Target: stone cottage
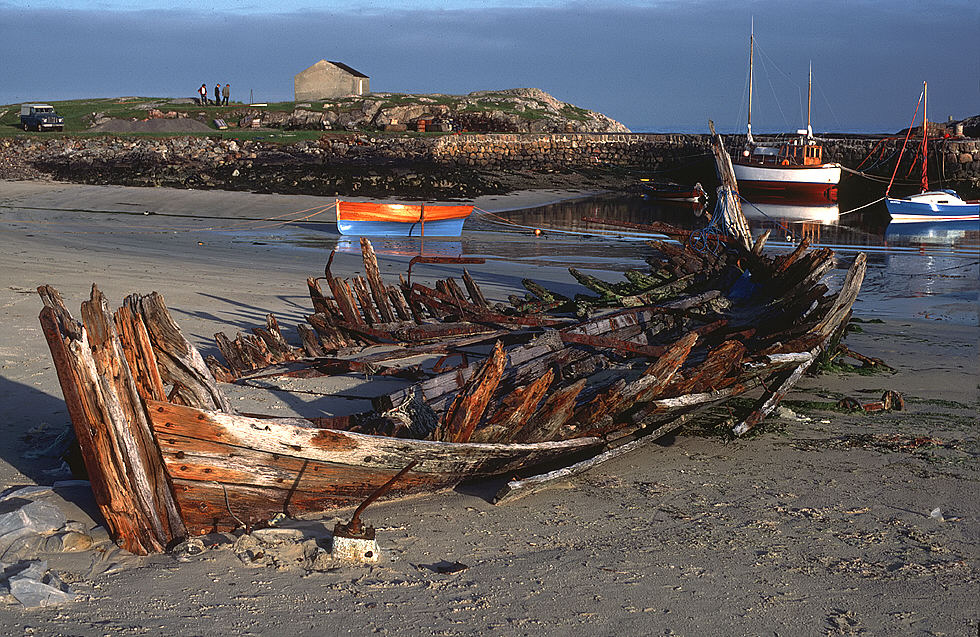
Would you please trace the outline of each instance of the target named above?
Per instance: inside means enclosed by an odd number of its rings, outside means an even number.
[[[369,83],[369,77],[340,62],[321,60],[294,76],[294,96],[296,102],[301,102],[331,99],[351,95],[363,95],[370,92]]]

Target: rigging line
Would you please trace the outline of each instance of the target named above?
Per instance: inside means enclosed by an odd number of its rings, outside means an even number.
[[[776,64],[774,60],[756,43],[756,47],[766,61],[767,59],[771,65],[789,81],[792,86],[796,87],[802,101],[800,86]],[[790,126],[775,91],[771,76],[764,62],[763,68],[766,72],[766,78],[768,82],[776,104],[783,119],[785,128],[789,128]]]
[[[911,134],[912,128],[920,106],[924,97],[924,91],[920,94],[919,99],[904,141],[902,146],[902,150],[896,163],[895,169],[892,176],[892,180],[893,182],[896,175],[909,138]],[[889,185],[886,189],[886,196],[888,195],[891,185],[889,181]],[[925,130],[922,132],[925,134]]]
[[[755,47],[773,66],[780,73],[794,86],[799,89],[800,87],[792,77],[781,69],[778,65],[759,44],[758,39],[755,42]]]
[[[834,118],[837,125],[838,129],[844,129],[840,121],[832,107],[823,90],[821,84],[817,83],[818,90],[819,90],[823,99],[829,110]]]
[[[767,72],[766,78],[770,87],[773,97],[784,123],[784,127],[788,129],[790,127],[787,119],[780,102],[776,94],[773,83],[772,82],[771,77]]]
[[[734,126],[732,130],[736,131],[742,127],[742,120],[743,106],[746,106],[749,80],[749,73],[747,69],[743,84],[743,94],[739,106],[737,118]]]

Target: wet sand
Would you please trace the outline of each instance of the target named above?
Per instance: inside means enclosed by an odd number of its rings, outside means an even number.
[[[976,634],[980,539],[977,454],[978,364],[977,328],[940,321],[888,320],[847,338],[852,349],[883,359],[898,370],[894,375],[831,374],[805,378],[780,412],[751,438],[726,443],[711,426],[727,414],[703,419],[673,438],[503,507],[487,503],[497,484],[472,485],[434,496],[377,505],[368,511],[387,559],[375,568],[313,564],[294,541],[267,547],[263,560],[239,560],[229,535],[201,554],[135,558],[105,543],[85,552],[40,554],[83,598],[60,607],[26,610],[9,597],[0,597],[0,632],[7,634],[235,634],[376,632],[398,634],[552,633],[591,634]],[[324,205],[312,197],[0,181],[0,320],[1,488],[62,480],[55,459],[29,456],[69,425],[63,399],[37,319],[41,304],[33,288],[48,282],[59,289],[74,312],[96,281],[114,305],[131,292],[160,291],[186,335],[205,353],[213,352],[212,334],[256,327],[273,311],[289,336],[309,307],[304,278],[322,272],[329,250],[296,245],[290,228],[258,227],[256,221]],[[502,301],[526,275],[555,286],[572,285],[561,264],[548,267],[507,258],[470,268],[489,296]],[[875,401],[885,388],[903,393],[907,411],[846,415],[827,408],[842,396]],[[85,488],[68,488],[55,499],[82,525],[95,526],[90,495]],[[545,191],[477,201],[485,211],[515,208],[580,194]],[[304,538],[325,537],[340,513],[301,526]],[[348,275],[362,267],[357,252],[339,253],[333,271]],[[405,271],[407,255],[380,255],[383,277]],[[533,252],[547,253],[548,245],[511,235]],[[864,305],[857,316],[874,319],[873,307]]]

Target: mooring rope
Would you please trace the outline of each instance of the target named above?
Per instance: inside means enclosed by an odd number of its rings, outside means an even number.
[[[872,206],[883,201],[887,198],[883,196],[873,201],[868,203],[846,211],[839,212],[838,215],[841,216]]]
[[[324,213],[336,206],[335,202],[326,205],[297,210],[266,218],[240,221],[224,226],[209,226],[202,228],[165,228],[147,229],[145,224],[114,226],[110,229],[94,231],[72,231],[67,233],[72,235],[111,234],[120,230],[140,230],[129,234],[140,235],[220,231],[244,229],[263,229],[286,225],[307,220]],[[47,226],[64,226],[63,221],[15,220],[2,219],[0,222],[11,224],[21,224]],[[183,215],[185,214],[151,213],[157,217],[175,217],[197,219],[216,219],[225,217]],[[296,218],[282,220],[283,217],[304,213],[309,211],[315,212]],[[138,215],[139,213],[120,211],[116,213],[105,211],[109,214],[117,214]],[[0,207],[14,208],[0,205]]]
[[[500,216],[494,213],[475,206],[473,211],[478,211],[482,217],[488,217],[487,222],[540,233],[544,232],[577,236],[600,236],[611,239],[615,239],[620,238],[624,239],[631,238],[641,239],[648,238],[652,236],[663,236],[656,233],[635,233],[623,232],[607,233],[600,230],[592,231],[580,231],[566,230],[544,227],[526,226]]]
[[[841,166],[841,170],[848,173],[868,179],[868,180],[883,183],[889,183],[890,180],[884,177],[870,174],[843,166]],[[894,180],[894,183],[901,185],[914,185],[918,184],[918,181],[906,180]]]

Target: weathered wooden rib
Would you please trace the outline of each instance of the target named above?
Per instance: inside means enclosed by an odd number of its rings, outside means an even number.
[[[125,549],[138,554],[163,551],[172,541],[184,536],[185,529],[171,491],[169,477],[164,471],[158,448],[153,439],[144,408],[144,395],[153,395],[159,387],[152,374],[148,374],[138,390],[102,293],[93,285],[91,300],[82,307],[87,327],[77,323],[63,305],[60,295],[47,285],[38,290],[47,305],[39,314],[42,328],[49,345],[96,500],[112,535]],[[152,350],[145,349],[146,341],[141,336],[130,343],[138,343],[142,353],[150,357],[146,364],[147,368],[156,366]],[[139,330],[130,324],[129,333]]]

